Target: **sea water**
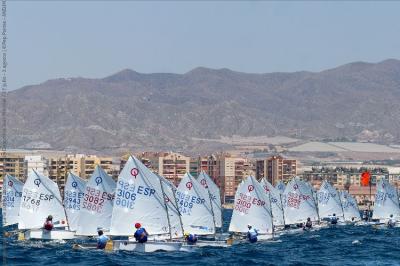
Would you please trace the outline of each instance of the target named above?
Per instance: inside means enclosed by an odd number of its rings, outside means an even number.
[[[304,232],[280,236],[273,241],[253,244],[245,243],[225,248],[211,247],[201,248],[193,252],[158,252],[154,253],[118,252],[106,252],[102,250],[72,250],[72,242],[51,242],[29,241],[22,242],[1,238],[2,257],[1,262],[10,265],[133,265],[137,264],[144,265],[245,265],[259,264],[264,265],[400,265],[400,228],[388,229],[377,229],[370,226],[338,226],[334,228],[327,228],[311,232]],[[231,210],[224,210],[224,226],[227,231],[232,212]]]

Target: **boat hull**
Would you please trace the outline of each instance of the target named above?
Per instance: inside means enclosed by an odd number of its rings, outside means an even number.
[[[229,239],[227,240],[214,240],[216,241],[210,240],[199,240],[193,245],[191,246],[204,247],[228,247],[232,245],[234,241],[230,241]]]
[[[75,232],[63,230],[54,230],[50,231],[42,229],[35,229],[33,230],[28,230],[24,232],[20,232],[19,235],[19,240],[67,240],[76,239]]]
[[[113,241],[112,242],[112,250],[116,251],[121,250],[128,251],[145,252],[167,251],[169,252],[174,251],[178,251],[182,248],[182,243],[180,242],[175,242],[153,241],[155,242],[149,241],[145,243],[140,243],[132,241],[119,240],[115,240]]]

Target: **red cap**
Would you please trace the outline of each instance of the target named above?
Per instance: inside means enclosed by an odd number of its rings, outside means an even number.
[[[141,227],[141,224],[140,223],[136,223],[135,225],[135,229],[136,227],[137,229]]]

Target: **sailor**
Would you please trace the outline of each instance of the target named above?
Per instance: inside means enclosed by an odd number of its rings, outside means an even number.
[[[136,223],[135,226],[136,230],[137,229],[134,235],[134,237],[139,243],[143,243],[147,242],[148,233],[147,233],[146,229],[142,227],[140,223]]]
[[[338,221],[338,218],[337,218],[335,213],[333,213],[333,216],[331,218],[331,223],[332,225],[336,225]]]
[[[45,230],[50,231],[54,228],[53,221],[52,223],[53,218],[52,215],[49,215],[46,219],[46,220],[43,227]]]
[[[252,225],[248,224],[248,231],[247,235],[248,239],[251,243],[253,243],[257,242],[257,238],[258,234],[257,230],[252,227]]]
[[[307,229],[311,229],[312,227],[312,222],[310,218],[311,217],[308,217],[306,222],[305,227]]]
[[[364,221],[368,221],[368,215],[369,217],[368,210],[364,210],[363,215],[363,217]]]
[[[197,241],[197,236],[194,234],[190,234],[186,232],[185,231],[184,237],[187,243],[187,244],[192,245],[194,245]]]
[[[393,228],[394,227],[396,222],[394,218],[393,220],[393,214],[390,214],[390,217],[387,223],[387,225],[389,228]]]
[[[109,241],[109,237],[105,236],[102,230],[98,230],[98,234],[97,249],[103,249],[105,248],[108,241]]]

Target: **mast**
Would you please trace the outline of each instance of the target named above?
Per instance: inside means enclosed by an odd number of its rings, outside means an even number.
[[[282,213],[283,217],[284,227],[286,227],[285,216],[284,208],[282,198],[282,194],[280,193],[279,192],[281,205]]]
[[[314,196],[314,192],[312,188],[312,186],[310,186],[312,196],[314,203],[315,204],[318,218],[318,224],[320,224],[320,219],[319,212],[318,201],[315,200]]]
[[[168,224],[169,229],[170,239],[172,242],[172,235],[170,219],[169,214],[167,203],[165,198],[166,196],[165,191],[164,193],[163,183],[161,179],[162,178],[158,178],[160,182],[163,198],[164,205],[166,212]]]
[[[369,203],[368,210],[369,208],[368,215],[368,221],[372,220],[371,219],[371,213],[372,197],[372,180],[370,179],[372,179],[370,176],[369,183]]]
[[[212,217],[213,217],[214,231],[214,238],[216,238],[216,223],[215,216],[213,208],[212,196],[208,188],[208,184],[207,186],[207,190],[209,197],[211,209]]]
[[[207,182],[205,183],[209,198],[209,200],[211,208],[211,212],[213,217],[214,231],[214,238],[216,238],[216,222],[215,215],[213,207],[213,202],[212,195],[211,193],[206,179],[203,179]],[[222,227],[222,222],[221,224],[221,229]]]
[[[340,204],[342,210],[343,218],[344,223],[345,222],[345,218],[343,204],[342,205],[341,194],[339,190],[338,192]]]
[[[271,219],[272,229],[272,237],[274,240],[274,230],[273,215],[272,208],[271,195],[271,191],[269,191],[268,196],[269,196],[270,210]]]
[[[59,196],[63,197],[62,198],[62,204],[64,211],[66,219],[68,226],[69,231],[70,229],[70,227],[69,218],[66,211],[65,204],[65,185],[64,183],[64,187],[63,194]],[[67,178],[69,177],[74,178],[72,174],[70,176],[69,174]],[[65,179],[66,180],[65,183],[68,181]],[[78,188],[77,190],[79,190]]]
[[[319,212],[318,201],[315,200],[314,193],[311,183],[310,182],[310,187],[312,198],[316,208],[318,219],[318,224],[320,224],[320,217]],[[317,196],[318,198],[318,195]]]
[[[184,236],[184,231],[182,219],[181,217],[182,217],[181,213],[178,206],[176,204],[176,209],[178,213],[179,217],[179,220],[182,232],[182,236]],[[176,196],[176,189],[175,187],[171,187],[172,189],[173,194],[174,202],[177,203]]]

